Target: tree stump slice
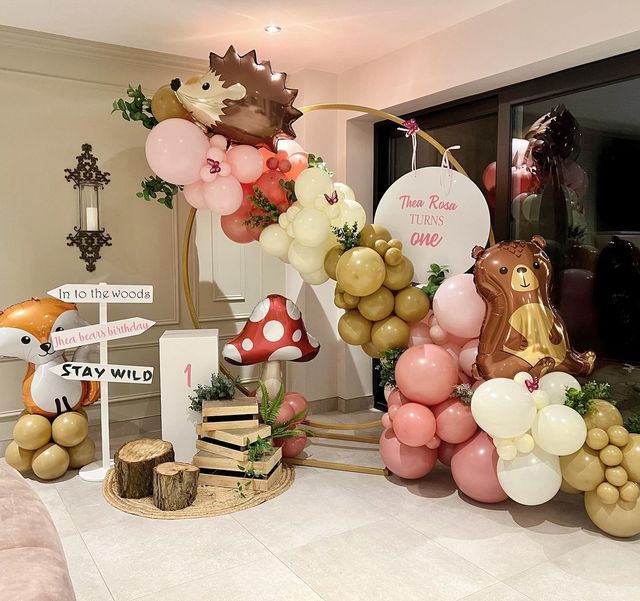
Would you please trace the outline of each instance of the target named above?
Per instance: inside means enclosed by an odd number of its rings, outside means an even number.
[[[173,461],[175,457],[173,447],[171,443],[158,439],[141,439],[128,442],[121,446],[116,452],[114,457],[115,471],[118,492],[121,498],[141,498],[153,495],[153,468],[162,463]]]
[[[186,508],[192,504],[196,498],[199,473],[199,468],[190,464],[179,462],[166,462],[153,467],[153,499],[155,506],[164,511],[173,511]]]

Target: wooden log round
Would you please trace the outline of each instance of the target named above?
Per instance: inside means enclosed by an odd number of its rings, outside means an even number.
[[[114,458],[116,480],[118,493],[123,498],[142,498],[153,495],[153,468],[159,464],[175,460],[173,447],[171,443],[158,439],[140,439],[127,442],[116,451]]]
[[[189,507],[194,501],[196,496],[199,473],[199,468],[190,464],[179,462],[167,462],[155,466],[153,470],[153,498],[155,506],[162,510],[173,511]]]

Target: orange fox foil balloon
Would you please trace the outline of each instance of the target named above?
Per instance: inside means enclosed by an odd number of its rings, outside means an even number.
[[[84,326],[86,322],[80,317],[75,304],[66,303],[55,299],[33,299],[12,306],[0,312],[0,356],[22,359],[29,364],[23,383],[23,402],[29,413],[51,417],[92,404],[99,396],[99,383],[95,382],[65,380],[48,369],[66,361],[63,351],[54,350],[51,340],[51,333]]]
[[[534,236],[530,242],[517,240],[501,242],[487,249],[477,246],[471,254],[475,259],[474,281],[478,292],[487,303],[487,310],[480,335],[477,359],[473,369],[475,378],[489,379],[498,377],[512,378],[519,372],[527,372],[539,377],[549,371],[561,371],[584,376],[594,371],[595,353],[591,351],[579,353],[571,349],[565,324],[550,300],[551,263],[545,252],[546,242],[541,236]]]

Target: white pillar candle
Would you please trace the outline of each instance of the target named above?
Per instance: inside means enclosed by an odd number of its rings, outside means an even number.
[[[98,231],[98,207],[87,207],[85,215],[86,229],[88,231]]]

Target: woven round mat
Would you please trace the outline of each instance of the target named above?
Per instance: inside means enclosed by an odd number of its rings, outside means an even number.
[[[293,466],[283,465],[281,475],[273,488],[266,492],[248,490],[244,491],[242,497],[237,490],[225,488],[206,486],[198,486],[197,496],[193,504],[185,509],[173,511],[163,511],[154,506],[152,496],[139,499],[128,499],[120,498],[117,494],[115,474],[113,468],[109,469],[103,484],[103,494],[105,498],[111,505],[124,512],[147,518],[172,520],[210,517],[240,511],[263,503],[278,496],[287,490],[292,484],[295,478]]]

